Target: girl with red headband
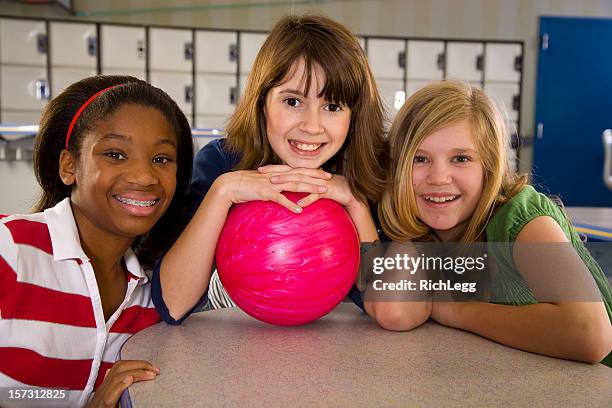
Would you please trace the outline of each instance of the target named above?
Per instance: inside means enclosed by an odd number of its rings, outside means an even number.
[[[131,335],[159,321],[151,300],[148,271],[152,262],[172,244],[179,211],[191,174],[193,149],[190,129],[185,117],[167,94],[136,78],[121,76],[99,76],[82,80],[70,86],[46,106],[35,145],[34,168],[42,192],[33,214],[4,216],[0,221],[0,387],[17,388],[31,386],[57,391],[56,397],[63,397],[61,406],[115,406],[124,390],[134,382],[155,379],[160,370],[147,361],[118,361],[120,348]],[[2,395],[0,405],[10,404]]]

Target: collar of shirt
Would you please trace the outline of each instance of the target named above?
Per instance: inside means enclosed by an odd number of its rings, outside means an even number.
[[[44,212],[48,227],[53,250],[53,254],[54,260],[58,261],[70,259],[78,259],[84,261],[90,260],[81,247],[78,231],[70,203],[70,198],[67,197],[52,208],[48,208]],[[139,280],[139,285],[148,282],[148,278],[131,247],[129,248],[123,256],[128,273]]]

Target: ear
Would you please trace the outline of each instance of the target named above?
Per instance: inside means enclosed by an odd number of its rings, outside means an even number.
[[[65,149],[61,151],[59,161],[59,175],[65,185],[69,186],[74,184],[76,181],[76,161],[72,153]]]

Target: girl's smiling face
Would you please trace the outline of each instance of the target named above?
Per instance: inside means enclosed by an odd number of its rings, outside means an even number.
[[[265,108],[268,141],[272,149],[286,165],[296,168],[319,168],[339,151],[346,139],[350,124],[351,114],[349,107],[328,101],[319,96],[325,82],[325,75],[320,66],[315,65],[311,77],[310,89],[304,90],[305,66],[304,59],[295,62],[286,80],[281,84],[270,89],[266,97]]]
[[[417,204],[419,219],[426,224],[444,241],[456,239],[465,228],[477,205],[482,193],[484,181],[484,170],[482,162],[473,138],[471,129],[467,121],[462,121],[437,131],[425,138],[416,153],[412,170],[412,182]]]
[[[96,234],[112,235],[129,240],[149,231],[163,214],[170,204],[176,187],[177,157],[177,137],[173,128],[161,112],[154,108],[133,104],[125,104],[108,118],[97,123],[94,130],[84,135],[78,158],[71,171],[65,151],[59,168],[64,183],[73,186],[71,198],[74,215],[81,233],[87,230]]]

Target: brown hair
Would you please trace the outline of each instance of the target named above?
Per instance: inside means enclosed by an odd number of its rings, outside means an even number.
[[[433,238],[430,228],[418,219],[418,211],[412,183],[412,168],[415,155],[417,150],[426,137],[437,131],[461,121],[467,121],[471,129],[474,140],[481,158],[484,171],[483,190],[478,204],[464,232],[458,240],[462,242],[474,242],[482,235],[491,216],[496,209],[520,191],[527,182],[527,176],[520,176],[510,169],[508,159],[509,142],[507,128],[503,117],[490,98],[481,90],[459,82],[441,81],[429,84],[412,95],[405,103],[394,120],[389,133],[390,153],[393,164],[389,173],[389,188],[384,192],[379,209],[379,214],[384,231],[391,238],[398,241],[413,240],[429,240]]]
[[[331,102],[343,104],[351,108],[351,120],[346,140],[341,150],[325,164],[325,169],[345,176],[353,193],[360,199],[366,199],[372,202],[378,201],[384,187],[387,158],[387,149],[383,134],[383,110],[381,100],[364,53],[356,38],[347,28],[328,18],[316,15],[284,16],[273,28],[255,59],[244,94],[227,126],[227,145],[230,150],[243,156],[235,169],[254,169],[263,165],[281,163],[273,151],[267,138],[264,108],[267,94],[270,89],[280,84],[290,73],[294,63],[303,58],[305,65],[305,89],[308,90],[311,83],[312,70],[317,64],[325,74],[325,84],[319,95]]]

